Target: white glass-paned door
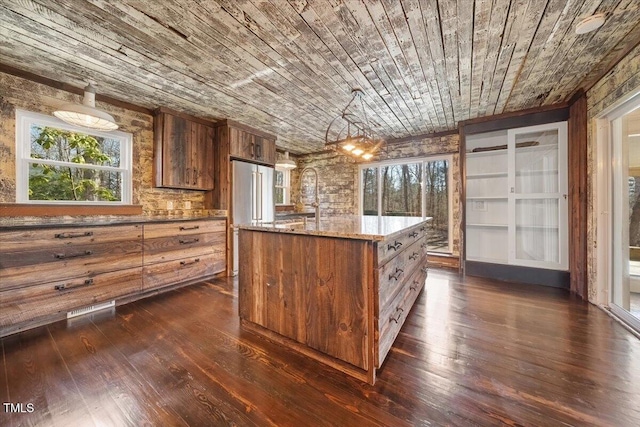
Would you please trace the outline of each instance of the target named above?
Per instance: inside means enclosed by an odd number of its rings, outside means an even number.
[[[612,126],[613,203],[612,228],[612,260],[613,278],[611,300],[612,305],[640,320],[640,107],[613,121]]]
[[[508,134],[509,155],[511,156],[509,176],[509,203],[512,214],[509,221],[510,234],[515,237],[510,241],[509,255],[510,261],[520,265],[545,268],[568,269],[567,214],[566,134],[567,130],[566,123],[554,123],[550,124],[510,130]]]

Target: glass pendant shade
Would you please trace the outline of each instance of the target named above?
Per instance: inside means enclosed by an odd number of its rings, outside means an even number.
[[[62,105],[59,109],[53,112],[53,115],[67,123],[74,125],[92,129],[110,131],[118,129],[118,125],[115,122],[114,118],[109,114],[95,107],[95,88],[90,84],[85,87],[83,102],[82,104],[70,103]]]

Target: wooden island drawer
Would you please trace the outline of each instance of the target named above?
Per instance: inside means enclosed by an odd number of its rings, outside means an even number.
[[[144,227],[144,240],[148,239],[172,236],[182,236],[195,234],[216,233],[226,233],[226,220],[195,220],[193,221],[180,221],[165,223],[158,223],[146,224]]]
[[[380,267],[417,241],[419,240],[427,234],[427,225],[420,225],[419,227],[415,227],[406,231],[401,234],[389,239],[377,243],[377,248],[378,264]]]
[[[378,346],[378,350],[376,353],[376,366],[380,367],[394,342],[406,319],[414,303],[424,286],[428,271],[426,264],[415,270],[411,276],[404,282],[402,288],[386,306],[380,306],[380,312],[378,320],[378,329],[379,333]]]
[[[0,327],[4,328],[9,325],[51,315],[55,313],[64,312],[101,302],[108,301],[118,297],[141,291],[142,285],[142,267],[137,267],[123,270],[94,275],[87,275],[64,280],[57,280],[32,286],[25,286],[20,288],[0,292]]]
[[[144,280],[143,289],[147,290],[165,286],[189,281],[208,276],[224,271],[226,267],[224,252],[220,253],[220,249],[215,249],[210,253],[193,257],[184,258],[145,266],[143,270]]]
[[[427,256],[427,248],[426,235],[421,238],[407,247],[394,258],[388,262],[378,270],[379,296],[380,306],[383,307],[398,291],[407,278],[420,266],[424,264]]]

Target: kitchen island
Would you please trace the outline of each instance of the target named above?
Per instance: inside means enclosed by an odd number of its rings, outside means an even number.
[[[239,225],[239,312],[243,326],[368,383],[374,384],[377,369],[381,367],[414,302],[424,286],[427,273],[427,224],[430,218],[355,216],[323,220],[318,226],[314,221],[292,224]]]

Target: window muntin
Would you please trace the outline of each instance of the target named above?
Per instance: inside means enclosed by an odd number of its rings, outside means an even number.
[[[81,128],[69,125],[56,118],[31,112],[16,110],[16,163],[17,167],[16,200],[22,203],[97,204],[131,204],[132,184],[132,135],[124,132],[104,132]]]
[[[360,211],[362,215],[400,216],[432,217],[428,242],[430,251],[451,253],[452,249],[451,230],[452,219],[450,175],[451,155],[415,159],[405,159],[360,165]]]
[[[286,204],[290,204],[290,170],[280,169],[276,168],[275,173],[275,194],[274,196],[276,205]]]

